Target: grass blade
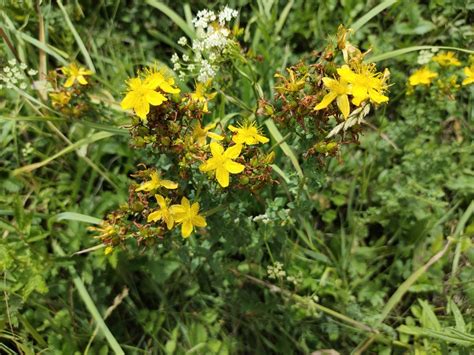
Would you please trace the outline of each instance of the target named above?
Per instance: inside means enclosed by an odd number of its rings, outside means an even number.
[[[465,49],[456,47],[440,46],[421,45],[419,46],[413,46],[396,50],[381,54],[372,56],[368,58],[371,62],[376,62],[397,57],[398,56],[415,51],[425,50],[438,49],[442,49],[458,51],[470,54],[474,54],[474,50]]]
[[[58,0],[57,2],[64,16],[66,23],[67,24],[77,43],[82,54],[89,69],[95,73],[96,71],[89,53],[86,48],[79,34],[75,28],[67,13],[67,12],[63,5],[61,0]]]
[[[274,31],[275,35],[279,33],[282,29],[290,12],[292,7],[294,4],[294,0],[292,0],[288,2],[282,11],[280,16],[276,24],[275,23],[275,27]]]
[[[284,142],[283,137],[278,129],[272,119],[269,119],[264,122],[273,138],[278,142],[281,148],[285,155],[289,158],[298,174],[301,179],[303,179],[304,175],[296,156],[288,144]]]
[[[156,8],[168,17],[179,27],[183,30],[189,38],[194,38],[195,36],[194,30],[188,25],[184,19],[179,16],[176,12],[163,3],[159,1],[155,0],[147,0],[146,2],[151,6]]]
[[[359,19],[353,23],[350,27],[352,30],[356,31],[360,29],[361,28],[374,17],[387,8],[391,6],[398,1],[396,0],[386,0],[381,3],[372,9]]]
[[[18,175],[23,173],[30,172],[46,165],[57,158],[63,155],[75,150],[84,145],[86,145],[102,139],[109,138],[115,134],[108,132],[99,132],[80,140],[65,148],[59,152],[52,156],[40,162],[31,164],[14,170],[12,175]]]
[[[456,227],[454,234],[454,238],[459,237],[464,228],[474,211],[474,201],[472,201],[462,216],[459,222]],[[461,253],[462,243],[459,241],[456,246],[455,253],[453,260],[451,276],[451,280],[452,282],[457,272],[458,267]]]
[[[96,225],[100,224],[103,220],[94,217],[74,212],[64,212],[58,214],[53,217],[56,221],[60,221],[67,220],[83,222],[91,224],[96,224]]]
[[[442,258],[449,248],[453,241],[453,240],[449,238],[443,249],[433,256],[432,256],[428,262],[418,269],[407,278],[397,289],[390,298],[384,307],[376,324],[377,325],[381,325],[386,318],[395,307],[399,303],[403,297],[408,291],[411,286],[435,263]],[[361,343],[353,352],[355,354],[362,354],[370,345],[375,339],[375,337],[371,336]]]
[[[65,59],[68,59],[68,54],[48,44],[43,43],[27,34],[20,31],[15,28],[13,24],[3,12],[2,13],[6,26],[5,26],[8,30],[13,32],[23,40],[29,43],[42,50],[57,60],[59,64],[65,65],[69,62]]]
[[[70,266],[69,265],[68,269],[73,278],[73,282],[78,292],[86,307],[94,319],[98,327],[103,333],[110,346],[115,354],[125,354],[120,345],[111,332],[105,323],[86,288],[82,280],[78,275],[74,267]],[[53,248],[59,256],[64,257],[65,253],[57,242],[53,240]]]

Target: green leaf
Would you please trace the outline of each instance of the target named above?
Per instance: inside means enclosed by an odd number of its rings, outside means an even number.
[[[413,326],[401,325],[396,329],[401,333],[417,336],[422,336],[432,338],[443,341],[448,343],[452,343],[463,346],[474,346],[474,338],[472,335],[462,332],[457,331],[451,328],[445,328],[439,331]]]
[[[455,302],[451,299],[448,299],[448,308],[455,318],[456,328],[458,331],[465,332],[466,330],[466,325],[462,315],[458,307]]]
[[[97,224],[95,225],[101,224],[102,220],[94,217],[74,212],[64,212],[58,214],[53,217],[56,221],[60,221],[67,220],[83,222],[91,224]]]
[[[424,327],[438,331],[442,330],[441,329],[441,326],[431,306],[428,302],[422,300],[418,300],[418,301],[422,307],[421,323]]]

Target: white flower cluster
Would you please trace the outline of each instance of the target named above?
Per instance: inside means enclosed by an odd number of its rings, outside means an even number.
[[[420,65],[424,65],[430,62],[434,54],[432,51],[428,50],[421,50],[419,53],[417,60],[417,63]]]
[[[279,262],[276,262],[272,265],[267,266],[267,274],[270,279],[281,279],[285,277],[286,276],[286,272],[283,269],[283,264]]]
[[[292,283],[295,287],[303,282],[303,276],[301,272],[297,272],[299,273],[295,276],[287,276],[286,280],[290,283]]]
[[[27,89],[28,85],[28,79],[24,72],[29,68],[25,63],[19,63],[14,59],[8,60],[8,65],[4,66],[0,71],[0,90],[4,88],[11,89],[15,86],[23,90]],[[36,75],[37,71],[33,69],[29,69],[26,73],[30,76]]]
[[[23,147],[21,151],[22,155],[26,158],[27,157],[33,153],[34,149],[32,146],[31,142],[27,142],[24,147]]]
[[[182,59],[183,63],[180,63],[180,58],[176,53],[172,56],[171,61],[175,71],[181,70],[179,74],[180,79],[186,76],[186,71],[197,75],[197,82],[205,83],[214,78],[218,70],[218,63],[222,58],[224,49],[229,45],[231,31],[225,26],[231,21],[238,16],[238,11],[230,8],[226,6],[217,14],[210,10],[200,10],[192,21],[196,31],[196,39],[193,40],[190,46],[194,54],[192,58],[188,55],[183,55]],[[185,37],[181,37],[178,41],[178,45],[185,46],[189,43]]]
[[[257,222],[261,221],[264,224],[268,224],[271,220],[267,214],[266,213],[264,214],[259,215],[252,217],[254,218],[250,217],[251,218],[253,222]]]

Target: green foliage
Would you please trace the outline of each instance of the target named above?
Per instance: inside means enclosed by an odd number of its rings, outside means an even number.
[[[87,108],[81,116],[42,108],[40,98],[0,89],[0,210],[0,350],[9,353],[111,353],[120,347],[124,353],[207,354],[260,353],[309,353],[322,349],[333,349],[344,354],[354,350],[372,353],[467,354],[473,350],[474,270],[472,201],[474,195],[473,146],[474,86],[447,88],[437,84],[409,89],[406,80],[417,67],[417,51],[389,58],[377,65],[391,68],[390,104],[366,117],[367,125],[357,145],[348,145],[324,165],[315,159],[304,159],[303,128],[291,139],[283,137],[270,120],[265,127],[276,143],[277,165],[272,172],[280,185],[257,194],[229,192],[207,218],[211,227],[204,235],[183,241],[178,233],[158,245],[128,244],[126,249],[116,248],[108,255],[86,227],[127,202],[130,177],[137,164],[148,161],[154,152],[132,149],[125,126],[131,123],[117,105],[125,89],[124,80],[138,68],[156,60],[164,62],[181,47],[175,44],[197,11],[205,8],[220,9],[224,2],[157,2],[85,1],[62,2],[43,1],[40,7],[46,31],[45,43],[37,42],[40,19],[34,1],[7,1],[1,12],[0,71],[14,55],[4,38],[9,40],[21,61],[40,70],[39,49],[46,49],[48,71],[74,60],[95,66],[97,73],[92,80],[96,89],[85,100],[78,94],[75,102]],[[227,4],[240,10],[241,44],[255,56],[256,83],[266,94],[276,86],[274,74],[323,49],[340,24],[355,24],[380,2],[344,1],[234,1]],[[456,0],[417,2],[402,0],[383,10],[352,35],[351,40],[378,55],[402,48],[421,45],[472,48],[472,5]],[[256,108],[254,88],[243,79],[237,93],[243,107]],[[232,113],[216,104],[213,115],[227,121],[245,110],[237,102]],[[461,68],[439,69],[442,83],[452,74],[463,76]],[[203,194],[215,195],[215,187],[203,176]],[[167,156],[155,157],[161,169],[171,163]],[[470,61],[468,53],[456,53],[464,67]],[[203,211],[215,207],[204,203]]]

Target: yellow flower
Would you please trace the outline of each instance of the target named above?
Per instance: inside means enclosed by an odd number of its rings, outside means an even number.
[[[461,65],[460,61],[456,58],[455,53],[451,51],[447,51],[449,52],[444,52],[437,55],[432,58],[433,61],[436,62],[442,66],[459,66]]]
[[[376,69],[374,65],[362,65],[357,73],[352,70],[349,66],[343,65],[341,68],[337,69],[338,74],[340,75],[341,79],[351,84],[351,93],[353,97],[352,101],[354,105],[359,106],[363,100],[370,99],[373,103],[380,104],[386,102],[390,99],[382,93],[386,88],[385,81],[389,74],[387,70],[384,74],[380,73],[376,73]]]
[[[182,225],[181,229],[182,237],[185,238],[189,237],[193,231],[194,227],[205,227],[207,224],[205,218],[199,214],[199,203],[194,203],[191,205],[189,201],[186,197],[182,197],[181,204],[179,205],[171,205],[171,211],[177,223],[181,223]]]
[[[298,79],[296,77],[294,71],[288,68],[285,69],[289,72],[289,77],[288,79],[282,75],[277,73],[273,76],[282,80],[283,85],[275,86],[275,88],[278,92],[283,93],[286,91],[291,92],[295,92],[303,88],[306,80],[307,74],[305,74],[302,78]]]
[[[329,89],[329,93],[324,96],[322,100],[319,104],[315,106],[314,110],[320,110],[328,107],[329,104],[336,100],[337,105],[346,120],[349,115],[350,111],[350,105],[348,95],[351,94],[351,89],[346,80],[342,79],[338,80],[327,77],[322,78],[324,86]]]
[[[206,172],[215,170],[215,176],[219,184],[223,187],[227,187],[229,184],[229,174],[237,174],[243,171],[245,166],[232,160],[235,159],[239,156],[242,148],[242,144],[237,144],[228,148],[224,152],[224,148],[217,142],[211,142],[210,146],[212,157],[200,166],[200,171]]]
[[[409,78],[409,85],[413,86],[422,85],[427,85],[431,84],[432,80],[438,76],[438,74],[432,71],[425,67],[414,72]]]
[[[98,227],[92,226],[88,227],[88,230],[93,231],[100,233],[96,238],[103,240],[111,240],[111,237],[115,236],[117,233],[115,226],[106,221],[102,221]]]
[[[214,98],[217,94],[216,92],[212,93],[206,93],[206,89],[209,84],[197,83],[196,86],[195,92],[191,93],[190,95],[191,101],[198,103],[202,103],[203,105],[203,112],[205,113],[209,112],[208,109],[208,102]]]
[[[151,180],[148,181],[143,183],[137,188],[135,190],[136,192],[141,191],[145,191],[149,192],[158,189],[159,187],[163,187],[167,189],[176,189],[178,186],[178,184],[169,180],[162,180],[159,175],[156,171],[152,171],[150,175]]]
[[[160,207],[160,208],[152,212],[148,215],[147,220],[148,222],[162,220],[166,223],[168,230],[172,229],[174,225],[174,217],[170,210],[170,209],[167,204],[167,199],[166,199],[162,196],[156,193],[155,197]]]
[[[77,80],[80,85],[85,85],[88,83],[85,77],[93,74],[93,72],[89,70],[82,67],[78,67],[76,63],[72,63],[68,66],[62,67],[61,69],[62,73],[68,77],[64,85],[67,88],[72,86],[75,82]]]
[[[150,110],[150,105],[158,106],[168,99],[162,94],[156,91],[157,84],[156,80],[143,80],[137,77],[127,80],[128,92],[120,104],[123,110],[134,109],[137,116],[146,121],[146,117]]]
[[[470,66],[472,67],[465,67],[464,69],[464,73],[466,76],[466,78],[462,81],[462,85],[468,85],[474,82],[474,65]]]
[[[68,92],[62,91],[60,92],[54,93],[49,93],[50,98],[51,98],[53,106],[56,107],[62,107],[68,104],[71,98],[71,94]]]
[[[192,134],[193,139],[199,146],[203,146],[207,144],[207,137],[211,137],[209,138],[220,141],[224,139],[224,137],[215,133],[211,132],[209,132],[210,130],[215,128],[216,127],[216,123],[206,125],[203,129],[200,122],[198,122],[194,127]]]
[[[265,143],[269,142],[269,139],[261,134],[261,132],[255,121],[247,121],[249,122],[240,123],[238,128],[232,125],[228,126],[229,130],[235,133],[231,139],[237,144],[242,144],[253,145],[261,143]]]

